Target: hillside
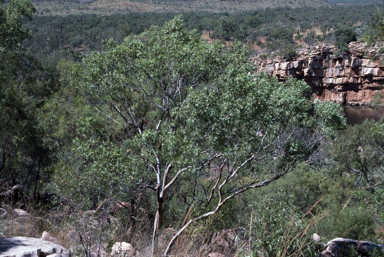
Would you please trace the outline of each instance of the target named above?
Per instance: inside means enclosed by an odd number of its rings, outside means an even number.
[[[287,7],[295,8],[302,7],[316,7],[330,5],[324,1],[318,0],[265,0],[233,1],[214,0],[170,1],[159,1],[147,0],[143,1],[127,0],[108,0],[86,1],[81,0],[79,1],[57,1],[43,2],[35,1],[34,4],[37,10],[36,15],[62,16],[87,14],[108,15],[123,13],[142,12],[186,12],[195,11],[218,12],[234,12],[256,10],[268,8]]]

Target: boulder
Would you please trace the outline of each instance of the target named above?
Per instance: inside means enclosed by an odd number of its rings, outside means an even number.
[[[134,249],[132,245],[128,243],[124,242],[116,242],[112,247],[112,248],[111,256],[117,256],[132,257],[134,254]]]
[[[41,239],[25,237],[11,237],[7,238],[0,238],[0,257],[43,257],[47,256],[54,257],[52,256],[59,257],[70,257],[69,251],[60,245],[50,242],[45,241]]]
[[[384,253],[384,246],[370,242],[366,241],[361,241],[349,239],[341,238],[335,238],[326,244],[326,248],[323,252],[319,254],[319,257],[326,257],[330,256],[335,257],[348,257],[352,255],[357,253],[362,256],[367,256],[375,250],[380,253]]]
[[[58,242],[57,238],[54,237],[49,234],[48,232],[44,231],[42,234],[42,235],[41,239],[45,241],[52,242],[52,243],[56,243]]]
[[[14,212],[19,216],[26,217],[24,216],[29,216],[29,213],[21,209],[14,209]]]

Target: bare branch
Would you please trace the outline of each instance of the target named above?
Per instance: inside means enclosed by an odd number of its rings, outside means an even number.
[[[211,211],[194,218],[188,221],[173,237],[169,243],[165,252],[164,251],[164,256],[168,256],[167,255],[170,249],[174,242],[181,233],[192,223],[203,218],[210,216],[216,213],[222,206],[225,202],[239,194],[244,192],[250,189],[260,187],[266,186],[272,182],[278,179],[288,173],[290,169],[288,167],[284,172],[279,174],[272,178],[265,180],[261,183],[253,182],[244,187],[228,196],[222,200],[220,190],[219,193],[219,197],[220,199],[215,209]]]
[[[163,179],[163,183],[162,187],[163,189],[160,195],[161,199],[162,198],[166,190],[166,185],[167,177],[169,172],[172,167],[172,162],[166,165],[167,166],[164,173]]]
[[[369,179],[367,174],[359,170],[357,170],[351,167],[351,170],[354,171],[354,172],[359,174],[364,177],[368,184],[372,185],[376,188],[378,188],[376,184],[371,181],[369,180],[371,179]]]
[[[182,169],[178,171],[174,177],[172,179],[163,189],[163,191],[166,191],[177,179],[180,174],[190,168],[192,168],[192,166],[188,166],[188,167]]]
[[[161,165],[160,160],[157,153],[155,151],[154,154],[156,159],[156,163],[157,173],[156,171],[157,179],[157,185],[161,185]],[[153,168],[155,169],[154,166]]]
[[[224,167],[227,162],[227,160],[226,158],[221,166],[220,165],[219,171],[219,175],[215,184],[212,188],[210,194],[210,195],[207,202],[210,203],[211,199],[212,199],[214,190],[216,189],[221,179],[222,173],[222,171]]]
[[[155,173],[156,174],[157,174],[157,170],[156,169],[153,165],[149,165],[149,167],[151,167]]]

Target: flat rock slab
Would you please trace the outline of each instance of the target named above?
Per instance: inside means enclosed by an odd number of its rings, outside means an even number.
[[[0,238],[0,257],[44,257],[48,256],[53,257],[70,257],[69,251],[60,245],[50,242],[45,241],[40,239],[27,237],[10,237],[6,238]]]

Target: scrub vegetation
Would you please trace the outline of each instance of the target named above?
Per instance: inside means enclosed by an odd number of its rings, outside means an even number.
[[[342,50],[350,41],[365,37],[370,42],[382,39],[382,16],[372,4],[341,6],[322,2],[322,7],[294,9],[289,7],[242,12],[204,12],[115,14],[108,16],[89,15],[48,16],[40,11],[33,17],[36,4],[25,0],[12,0],[0,6],[0,117],[1,121],[0,132],[0,236],[37,235],[39,230],[48,230],[76,256],[91,256],[91,252],[110,251],[114,242],[130,242],[142,256],[205,256],[214,251],[228,256],[317,256],[323,246],[312,242],[311,235],[317,233],[325,241],[339,237],[383,243],[383,173],[384,121],[369,121],[347,127],[341,106],[315,101],[309,98],[311,88],[302,81],[291,79],[282,85],[276,78],[256,73],[248,57],[261,53],[271,56],[278,53],[295,54],[296,47],[301,43],[333,42]],[[11,208],[23,208],[31,214],[26,224],[14,219]],[[138,1],[134,4],[161,5],[186,4],[190,1]],[[6,189],[16,186],[19,193],[7,194]]]

